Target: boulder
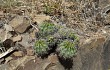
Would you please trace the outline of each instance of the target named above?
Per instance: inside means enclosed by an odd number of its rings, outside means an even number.
[[[17,16],[9,22],[9,25],[13,27],[16,32],[20,33],[24,33],[29,27],[30,26],[29,19],[28,19],[23,16]]]
[[[22,40],[22,36],[21,35],[17,35],[19,36],[13,37],[13,42],[17,42]]]

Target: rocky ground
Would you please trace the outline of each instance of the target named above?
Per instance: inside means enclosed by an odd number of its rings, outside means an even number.
[[[0,10],[0,39],[2,43],[3,41],[4,47],[0,48],[0,70],[110,70],[110,36],[110,19],[109,21],[110,15],[110,9],[108,9],[106,14],[107,16],[103,21],[103,17],[101,17],[98,15],[94,18],[97,18],[95,20],[90,17],[86,18],[83,21],[81,17],[80,19],[79,17],[73,18],[72,14],[77,14],[71,11],[74,11],[70,9],[66,9],[62,18],[61,14],[59,17],[59,14],[56,14],[52,12],[50,16],[50,14],[41,13],[37,12],[37,14],[32,12],[30,14],[29,10],[27,13],[27,8],[22,10],[22,8],[19,9],[15,9],[11,10],[3,9]],[[76,56],[71,59],[73,60],[66,59],[62,59],[58,57],[56,53],[53,52],[43,58],[37,56],[33,47],[36,40],[36,34],[39,30],[37,26],[37,25],[42,23],[42,22],[46,20],[49,20],[56,24],[61,24],[62,26],[66,26],[74,29],[74,31],[78,36],[80,40],[79,41],[78,47],[78,51]],[[109,0],[106,0],[102,5],[103,0],[99,1],[99,5],[100,7],[105,9],[106,4],[110,2]],[[65,5],[67,4],[68,7],[72,7],[71,3],[66,2]]]

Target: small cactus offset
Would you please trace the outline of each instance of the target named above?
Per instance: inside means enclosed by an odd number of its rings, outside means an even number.
[[[76,45],[73,40],[66,40],[68,39],[65,40],[61,43],[58,45],[58,49],[57,50],[59,54],[59,56],[64,58],[67,59],[65,58],[70,58],[74,56],[76,53],[77,52]]]
[[[78,38],[73,31],[69,30],[71,31],[67,31],[69,32],[67,36],[67,38],[73,40],[77,40]]]
[[[38,35],[42,37],[46,37],[46,36],[54,34],[56,31],[57,33],[57,29],[58,30],[56,25],[50,22],[45,21],[45,22],[40,25],[39,26],[39,31]]]
[[[60,28],[58,32],[59,34],[62,39],[66,39],[68,34],[69,33],[67,28],[61,28],[61,30]]]
[[[46,41],[48,42],[49,46],[55,46],[56,42],[57,44],[57,39],[52,35],[46,37]]]
[[[47,44],[46,40],[42,39],[38,40],[35,42],[35,47],[34,47],[37,54],[40,55],[46,54],[49,49],[48,46],[48,42]]]
[[[74,31],[70,29],[66,28],[61,28],[58,32],[62,39],[69,39],[74,40],[78,38],[76,37]]]

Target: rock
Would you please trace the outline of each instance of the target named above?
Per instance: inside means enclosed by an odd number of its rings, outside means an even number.
[[[30,56],[34,55],[34,50],[31,48],[27,48],[26,51],[27,51],[27,55]]]
[[[13,69],[8,69],[11,67],[7,64],[4,64],[0,65],[0,70],[11,70]]]
[[[9,32],[5,35],[8,35],[4,37],[6,37],[5,40],[8,39],[10,39],[13,35]]]
[[[34,16],[33,21],[38,23],[39,24],[46,20],[50,20],[50,16],[42,15],[35,15],[35,18]]]
[[[42,68],[44,69],[41,70],[65,70],[63,66],[59,63],[56,63],[46,62],[42,64]]]
[[[110,12],[109,12],[106,17],[106,19],[105,19],[109,26],[110,22],[110,19],[109,21],[110,17]]]
[[[30,26],[29,19],[26,18],[22,16],[19,16],[15,17],[11,22],[10,20],[9,25],[13,27],[16,32],[20,33],[24,33],[28,28]]]
[[[6,61],[4,62],[6,63],[13,59],[13,58],[9,56],[10,57],[5,58]]]
[[[43,70],[48,70],[50,66],[51,66],[53,65],[49,62],[45,62],[47,63],[44,63],[43,68]]]
[[[106,38],[104,37],[96,37],[98,38],[95,37],[93,38],[92,38],[90,42],[88,42],[89,40],[86,42],[88,43],[85,43],[82,45],[81,46],[78,52],[77,51],[77,56],[73,58],[73,63],[72,70],[105,70],[107,69],[103,69],[103,59],[104,61],[103,56],[104,48],[102,48],[106,46],[104,45],[106,40]]]
[[[52,63],[49,61],[47,60],[49,59],[45,59],[43,60],[36,57],[35,59],[31,59],[31,60],[29,59],[33,57],[32,56],[30,57],[25,59],[25,60],[24,59],[20,60],[22,59],[18,60],[18,62],[13,62],[15,63],[14,66],[16,65],[16,68],[14,69],[21,70],[65,70],[63,66],[59,63],[58,62],[56,63]],[[19,62],[19,66],[17,65]],[[24,60],[25,62],[23,62]],[[27,57],[28,57],[28,56],[27,55]],[[24,58],[24,57],[23,56],[23,58]],[[26,61],[26,59],[27,59],[27,60]],[[27,61],[28,60],[30,61]],[[12,63],[11,62],[11,64],[12,64]]]
[[[29,42],[31,39],[29,34],[28,33],[20,35],[22,36],[22,41],[18,43],[20,44],[26,48],[30,46],[33,46],[33,43],[29,43]]]
[[[35,33],[38,32],[38,31],[34,29],[30,34],[30,36],[33,40],[34,39],[36,38]]]
[[[17,35],[19,36],[13,37],[13,42],[17,42],[22,40],[22,39],[21,35]]]
[[[52,55],[48,56],[48,60],[52,63],[56,63],[59,62],[57,55],[55,54],[56,55]]]
[[[17,57],[22,57],[23,56],[23,52],[21,51],[17,51],[12,54]]]
[[[17,16],[9,22],[9,25],[13,27],[14,29],[19,26],[19,25],[23,23],[23,16]]]
[[[3,29],[0,29],[0,40],[2,41],[6,41],[4,40],[8,39],[12,37],[12,34],[10,32]]]
[[[22,66],[23,68],[23,70],[27,70],[29,70],[26,68],[31,67],[29,66],[33,66],[33,64],[28,66],[28,67],[27,67],[25,68],[24,69],[24,65],[31,60],[34,60],[35,58],[35,56],[25,56],[23,57],[9,62],[8,64],[10,67],[10,68],[6,70],[12,69],[10,70],[22,70],[22,69],[17,68],[20,66]],[[32,69],[30,69],[30,70],[34,70]]]
[[[12,27],[9,25],[5,24],[5,26],[4,26],[7,32],[8,31],[13,31]]]
[[[26,30],[30,25],[30,24],[29,24],[26,23],[22,24],[15,28],[15,32],[16,31],[20,33],[24,33]]]

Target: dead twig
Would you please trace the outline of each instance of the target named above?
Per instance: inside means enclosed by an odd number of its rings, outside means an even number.
[[[15,47],[13,47],[9,48],[6,52],[0,54],[0,59],[4,57],[15,50]]]

